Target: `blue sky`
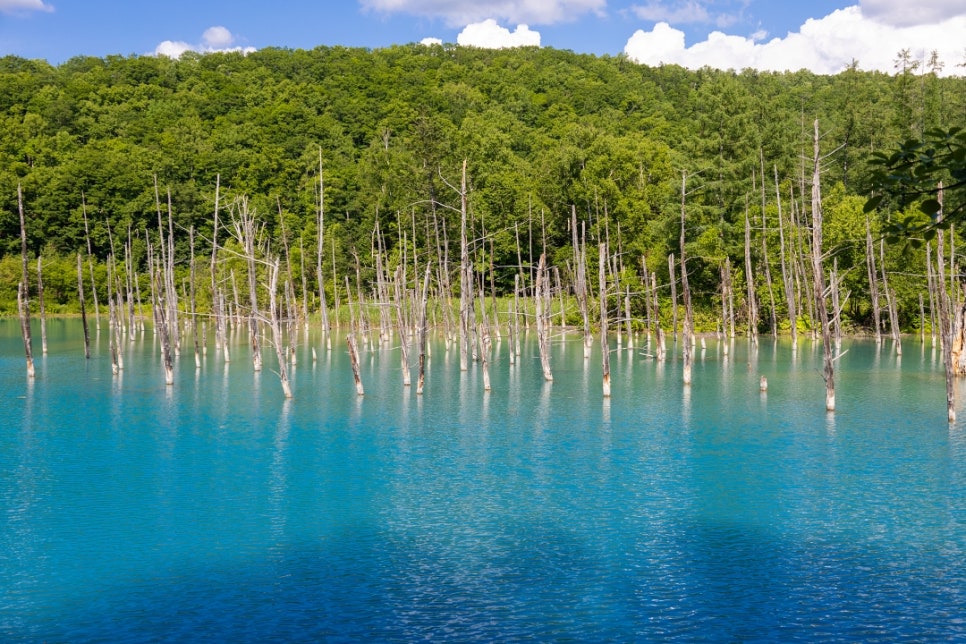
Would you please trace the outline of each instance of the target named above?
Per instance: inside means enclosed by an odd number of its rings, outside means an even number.
[[[908,48],[919,59],[937,49],[948,73],[963,75],[966,68],[956,66],[966,60],[966,3],[961,0],[631,0],[388,0],[285,1],[169,0],[164,2],[91,0],[0,0],[0,54],[45,59],[56,65],[76,55],[178,54],[186,49],[204,50],[267,47],[310,48],[320,45],[379,47],[429,40],[489,47],[535,44],[593,54],[625,55],[647,64],[676,63],[694,68],[709,65],[722,68],[805,69],[834,74],[855,59],[861,68],[891,71],[897,51]]]

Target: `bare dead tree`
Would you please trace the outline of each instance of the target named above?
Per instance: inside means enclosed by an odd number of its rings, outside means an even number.
[[[95,326],[96,330],[100,331],[100,321],[99,308],[93,262],[92,246],[90,238],[89,228],[86,205],[86,197],[82,191],[82,209],[85,231],[85,236],[87,248],[88,265],[92,287],[92,297],[94,305],[95,319]]]
[[[420,301],[419,339],[418,343],[419,347],[419,357],[417,387],[417,394],[422,395],[425,383],[427,336],[427,308],[428,292],[431,273],[431,265],[427,262]]]
[[[77,257],[78,298],[84,336],[85,359],[90,359],[90,341],[84,294],[83,276],[82,259],[79,251]]]
[[[826,386],[826,410],[831,412],[835,409],[834,360],[829,320],[825,297],[824,272],[822,265],[822,234],[823,216],[821,196],[821,164],[819,128],[819,122],[816,118],[814,122],[813,153],[812,199],[812,261],[815,303],[819,318],[823,344],[824,366],[823,375]]]
[[[754,276],[751,251],[751,227],[747,201],[746,199],[745,210],[745,224],[744,228],[745,236],[745,272],[747,291],[747,314],[748,334],[753,344],[757,345],[758,339],[758,311],[754,283]]]
[[[538,339],[538,346],[544,378],[548,382],[553,380],[550,360],[549,317],[549,283],[546,264],[546,256],[541,254],[537,269],[535,288],[536,328]]]
[[[790,272],[786,259],[786,243],[783,220],[782,204],[778,176],[777,165],[774,165],[774,174],[779,231],[780,259],[782,279],[790,328],[791,341],[793,352],[797,346],[797,318],[796,301],[793,276]]]
[[[872,306],[874,330],[876,345],[880,345],[882,340],[881,326],[880,295],[874,248],[869,220],[870,219],[866,218],[866,256],[867,270],[870,288],[870,298]]]
[[[940,339],[945,375],[947,410],[948,423],[954,423],[956,418],[955,401],[955,369],[953,352],[955,332],[951,299],[946,287],[945,278],[945,232],[940,226],[937,232],[936,275],[935,285],[940,332]],[[942,205],[944,198],[942,184],[940,184],[938,199]],[[942,208],[939,212],[940,221],[942,216]]]
[[[269,259],[269,283],[268,287],[269,301],[268,320],[272,336],[272,343],[274,347],[277,359],[279,380],[285,398],[289,399],[293,397],[288,372],[283,334],[277,299],[278,279],[280,268],[280,258]]]
[[[22,188],[20,182],[17,189],[21,239],[22,275],[18,290],[18,308],[25,351],[27,376],[29,380],[35,378],[35,369],[32,351],[32,342],[30,322],[29,292],[28,252],[23,197]]]
[[[319,150],[319,200],[318,223],[317,256],[316,275],[319,291],[319,302],[322,330],[327,346],[331,348],[331,329],[328,314],[328,309],[325,290],[325,283],[322,269],[323,263],[322,259],[324,246],[324,199],[325,195],[323,170],[322,149],[320,145]],[[333,270],[334,268],[334,257],[333,259]]]
[[[411,386],[410,348],[409,343],[410,339],[409,324],[406,318],[406,306],[404,296],[405,290],[404,279],[404,268],[401,264],[397,266],[394,278],[395,307],[400,339],[400,361],[404,387]]]
[[[346,338],[350,360],[350,364],[352,369],[357,395],[364,396],[364,387],[361,379],[358,352],[354,335],[354,332],[350,331]]]
[[[602,389],[604,398],[610,398],[611,392],[610,355],[608,333],[607,287],[605,265],[608,252],[606,244],[601,243],[599,247],[599,273],[600,343],[602,354]]]
[[[687,172],[682,170],[680,232],[679,247],[682,291],[685,309],[684,327],[682,332],[683,362],[683,384],[688,387],[692,381],[693,344],[694,326],[693,309],[687,271],[685,246],[686,236],[685,220],[686,216]]]

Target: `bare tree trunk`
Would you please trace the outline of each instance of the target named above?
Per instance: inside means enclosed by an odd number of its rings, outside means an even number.
[[[580,309],[583,326],[583,334],[584,358],[589,359],[593,340],[590,327],[586,274],[586,242],[584,229],[582,244],[578,236],[576,210],[575,206],[572,207],[571,221],[575,268],[575,295]]]
[[[546,303],[549,298],[548,294],[549,290],[545,255],[541,254],[537,270],[535,290],[536,322],[536,327],[538,339],[538,345],[544,377],[547,382],[553,380],[550,362],[549,332],[546,308]]]
[[[354,332],[350,331],[346,338],[349,354],[356,390],[358,396],[364,396],[364,391],[363,384],[361,379],[358,352],[354,335]]]
[[[83,275],[82,260],[80,252],[77,253],[77,267],[78,289],[79,305],[84,335],[85,358],[90,360],[90,344],[89,331],[85,305],[83,285]]]
[[[881,329],[880,294],[877,273],[874,247],[872,239],[870,224],[868,218],[866,220],[866,249],[867,271],[869,279],[871,300],[874,325],[875,339],[877,345],[881,344],[882,336]]]
[[[257,279],[256,246],[257,228],[254,214],[249,211],[247,198],[243,197],[231,209],[232,225],[235,237],[242,247],[247,268],[249,291],[249,303],[248,322],[254,372],[260,372],[263,365],[259,335],[258,322],[259,310],[257,292]]]
[[[192,225],[189,229],[190,261],[190,282],[189,287],[190,295],[191,319],[195,361],[196,369],[200,369],[202,364],[201,357],[201,349],[199,341],[199,328],[196,301],[195,283],[196,277],[195,257],[194,250],[195,246],[194,241],[194,228]]]
[[[220,196],[220,173],[216,177],[216,187],[213,220],[212,245],[210,268],[211,294],[212,300],[212,311],[215,327],[215,348],[223,348],[225,361],[230,361],[227,339],[226,301],[218,284],[217,269],[219,218]]]
[[[681,200],[681,220],[679,245],[680,255],[680,266],[682,289],[685,311],[683,334],[683,384],[689,386],[692,381],[693,346],[694,328],[693,310],[687,272],[685,245],[685,209],[687,177],[686,170],[682,175]]]
[[[633,348],[634,344],[632,319],[631,312],[631,305],[630,286],[625,284],[624,310],[625,316],[624,318],[626,334],[628,338],[628,348]]]
[[[751,247],[751,229],[747,203],[746,201],[745,212],[745,271],[747,290],[747,308],[748,334],[751,339],[753,344],[757,344],[758,340],[758,312],[754,284],[754,276],[752,264]]]
[[[417,394],[421,395],[424,389],[425,379],[426,354],[427,332],[427,303],[429,283],[431,274],[431,266],[427,263],[420,302],[419,343],[419,358],[417,388]]]
[[[835,411],[834,367],[830,328],[825,299],[824,272],[822,266],[822,226],[823,222],[820,180],[820,168],[819,123],[817,118],[814,122],[813,157],[814,167],[812,181],[812,261],[814,285],[814,296],[822,332],[824,359],[824,370],[823,374],[826,386],[826,410],[830,412]]]
[[[651,277],[652,283],[653,303],[655,314],[655,323],[657,342],[656,355],[656,359],[660,361],[665,360],[666,354],[666,341],[664,332],[660,324],[658,292],[656,278],[656,274],[652,272]]]
[[[491,346],[489,331],[489,326],[485,309],[485,303],[481,301],[481,307],[483,314],[483,320],[479,323],[477,336],[479,345],[480,360],[484,391],[491,391],[491,386],[489,368],[489,358]],[[484,294],[481,290],[481,300]]]
[[[322,269],[324,223],[324,184],[322,158],[322,149],[320,145],[319,152],[319,207],[316,274],[319,291],[322,330],[328,347],[331,347],[331,329],[329,321]],[[334,257],[333,259],[333,270],[334,268]],[[333,284],[338,283],[333,280]]]
[[[919,345],[926,345],[926,308],[922,301],[922,292],[919,295]]]
[[[608,329],[607,288],[605,266],[608,250],[606,244],[601,243],[599,247],[599,283],[600,315],[600,340],[602,355],[602,380],[603,396],[608,399],[611,395],[611,381],[609,351]]]
[[[21,239],[22,267],[22,275],[18,290],[18,307],[22,333],[25,350],[27,377],[32,380],[35,376],[35,370],[32,352],[32,341],[30,324],[28,254],[22,187],[19,183],[17,189]]]
[[[944,232],[940,226],[937,234],[936,281],[936,295],[939,307],[938,314],[940,330],[940,339],[945,373],[948,423],[954,423],[956,418],[955,401],[955,371],[953,353],[953,338],[954,334],[951,301],[945,285]],[[938,198],[941,204],[943,203],[943,193],[942,184],[940,184]],[[940,219],[943,213],[940,209]]]
[[[778,214],[781,271],[788,317],[790,326],[790,332],[793,350],[797,347],[797,321],[796,300],[794,290],[794,280],[789,272],[786,259],[786,244],[784,232],[783,217],[781,203],[780,187],[778,179],[777,164],[774,168],[777,210]]]
[[[761,176],[761,198],[762,202],[761,209],[762,233],[761,232],[762,263],[764,270],[766,287],[768,292],[770,310],[769,308],[771,332],[774,337],[777,337],[777,318],[773,286],[771,275],[767,244],[768,228],[767,224],[766,203],[765,170],[763,154],[763,149],[760,148]]]
[[[168,227],[167,242],[167,259],[165,266],[166,301],[170,311],[168,318],[169,322],[169,335],[174,354],[179,356],[181,347],[180,336],[178,302],[174,273],[174,266],[175,262],[174,251],[173,210],[170,188],[167,190],[167,198]]]
[[[156,268],[154,264],[150,242],[148,246],[149,264],[151,276],[151,299],[155,322],[155,327],[158,334],[162,350],[162,364],[165,376],[165,383],[169,386],[174,385],[174,377],[170,339],[168,330],[167,309],[165,303],[161,301],[161,295],[164,291],[164,285],[163,268]]]
[[[884,244],[884,239],[880,239],[880,266],[882,278],[882,284],[885,295],[890,324],[890,330],[895,346],[896,355],[902,355],[901,339],[898,318],[894,293],[890,290],[888,282],[887,273],[885,269]]]
[[[406,319],[404,295],[405,287],[401,283],[404,279],[404,273],[403,266],[401,263],[396,270],[394,282],[395,299],[396,301],[395,306],[400,337],[400,352],[401,368],[404,388],[411,386],[411,373],[409,353],[409,342],[410,338],[409,325]]]
[[[731,322],[729,315],[729,305],[731,285],[730,264],[730,258],[726,257],[724,262],[719,263],[721,304],[721,337],[725,338],[729,337],[729,322]],[[728,345],[724,344],[726,355],[728,352]]]
[[[95,317],[95,326],[96,330],[100,331],[100,325],[99,306],[97,297],[95,276],[94,272],[92,248],[89,231],[89,227],[86,208],[86,199],[82,191],[82,211],[84,220],[85,232],[85,236],[88,254],[88,264],[92,287],[92,297],[94,305]]]
[[[674,254],[670,253],[668,257],[669,283],[670,283],[672,306],[672,329],[673,337],[676,339],[678,331],[678,310],[677,281],[675,275],[675,263]]]
[[[469,355],[471,347],[471,324],[475,321],[471,321],[471,312],[473,300],[472,288],[473,282],[473,270],[470,262],[467,235],[467,198],[466,173],[467,163],[464,158],[462,169],[462,178],[460,191],[461,205],[460,248],[461,255],[460,266],[460,368],[464,372],[468,369]]]
[[[275,350],[279,369],[278,374],[284,397],[289,399],[293,396],[289,380],[283,335],[277,302],[277,285],[280,266],[280,259],[276,257],[269,267],[270,274],[269,289],[269,319],[272,335],[272,340]]]
[[[119,334],[118,325],[119,325],[118,314],[113,291],[116,269],[114,256],[112,253],[108,259],[107,293],[109,312],[109,351],[111,359],[112,373],[116,377],[120,372],[119,357],[119,345],[117,339]]]

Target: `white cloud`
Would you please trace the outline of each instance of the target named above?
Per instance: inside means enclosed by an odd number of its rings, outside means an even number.
[[[897,27],[907,27],[923,25],[944,21],[952,18],[966,16],[966,5],[960,0],[917,0],[913,2],[908,0],[860,0],[863,15],[870,19],[889,25]]]
[[[498,25],[494,19],[488,19],[481,22],[467,25],[457,37],[458,45],[492,49],[497,49],[527,46],[540,46],[540,32],[531,31],[526,24],[521,24],[512,32],[505,28]]]
[[[9,14],[15,14],[35,11],[54,12],[54,6],[47,4],[41,0],[0,0],[0,13]]]
[[[444,43],[441,39],[433,37],[428,37],[421,40],[420,44],[427,46],[437,45],[441,45]]]
[[[228,29],[222,26],[214,26],[206,29],[202,36],[202,40],[205,46],[215,48],[222,48],[231,46],[234,41],[234,37]]]
[[[776,71],[793,71],[804,68],[820,74],[835,74],[846,68],[855,59],[861,69],[893,72],[896,55],[902,49],[909,49],[915,57],[926,58],[934,49],[946,64],[946,73],[955,73],[956,65],[962,61],[966,39],[966,16],[952,17],[933,24],[907,27],[898,27],[867,18],[857,5],[838,10],[821,19],[810,19],[796,32],[765,42],[715,31],[704,41],[689,47],[685,45],[684,33],[663,22],[656,25],[651,32],[639,30],[628,40],[624,50],[629,58],[645,64],[677,64],[694,69],[706,66],[722,69],[753,69]]]
[[[162,42],[155,48],[154,55],[159,55],[177,59],[187,51],[194,51],[202,53],[233,51],[239,51],[247,54],[255,51],[254,47],[233,46],[237,38],[224,26],[214,26],[207,29],[202,35],[202,44],[194,45],[181,41],[173,41],[167,40]]]
[[[442,19],[447,25],[456,26],[479,22],[487,18],[493,18],[516,24],[551,24],[575,20],[588,12],[603,16],[607,0],[492,0],[486,3],[475,0],[359,0],[362,7],[367,10],[385,13],[403,13],[418,16]]]
[[[184,52],[196,50],[193,46],[183,41],[173,41],[167,40],[160,43],[155,49],[154,54],[160,56],[164,56],[175,59],[179,58]]]

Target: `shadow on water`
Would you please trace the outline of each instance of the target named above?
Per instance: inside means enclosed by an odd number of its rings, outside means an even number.
[[[82,599],[22,628],[8,625],[2,630],[4,641],[338,641],[558,641],[697,640],[726,641],[882,641],[955,639],[966,635],[962,617],[963,561],[934,562],[935,568],[910,561],[904,566],[853,544],[782,540],[736,526],[687,524],[657,537],[678,559],[649,561],[630,552],[626,561],[607,562],[564,530],[547,530],[538,525],[510,525],[481,552],[460,546],[448,551],[405,532],[360,528],[320,543],[289,547],[257,563],[207,566],[152,575],[105,589],[93,584]],[[620,564],[633,567],[631,575],[612,569]]]

